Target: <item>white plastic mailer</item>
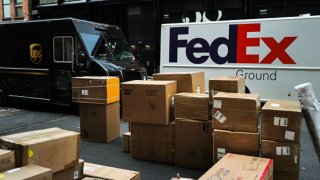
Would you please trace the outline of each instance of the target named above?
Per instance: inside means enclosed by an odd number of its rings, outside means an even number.
[[[315,149],[318,155],[319,162],[320,160],[320,105],[314,92],[311,83],[305,83],[295,86],[296,93],[297,91],[299,101],[302,107],[303,112],[309,132],[313,140]]]

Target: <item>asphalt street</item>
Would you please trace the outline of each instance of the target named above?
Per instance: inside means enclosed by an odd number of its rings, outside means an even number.
[[[130,154],[122,152],[122,134],[128,131],[128,127],[127,123],[121,121],[121,137],[109,143],[102,143],[86,141],[81,140],[80,147],[80,158],[88,162],[138,171],[141,173],[142,179],[164,180],[173,177],[178,173],[183,177],[198,179],[205,171],[182,168],[171,165],[132,159]],[[12,107],[0,107],[0,136],[3,135],[54,127],[59,127],[65,129],[80,132],[79,121],[79,116],[72,112],[66,108],[46,105],[23,105],[19,104]],[[303,120],[301,143],[300,179],[305,180],[315,180],[320,178],[320,165],[312,144],[304,121]]]

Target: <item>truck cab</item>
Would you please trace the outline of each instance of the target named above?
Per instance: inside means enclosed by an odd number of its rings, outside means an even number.
[[[13,99],[44,102],[62,105],[71,105],[71,78],[77,76],[118,76],[122,82],[135,79],[145,79],[146,75],[146,69],[135,59],[125,38],[120,28],[116,26],[87,21],[71,18],[65,18],[61,19],[41,20],[36,21],[0,23],[0,39],[2,43],[0,46],[0,52],[3,56],[0,60],[0,103]],[[19,30],[24,28],[24,32]]]

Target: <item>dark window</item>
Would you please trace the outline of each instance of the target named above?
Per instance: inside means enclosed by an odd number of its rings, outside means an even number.
[[[15,0],[15,9],[16,17],[23,17],[22,6],[22,0]]]
[[[74,47],[73,38],[68,36],[65,36],[61,37],[54,37],[54,50],[53,48],[54,54],[54,61],[57,62],[69,62],[67,63],[73,62],[74,52]]]
[[[57,0],[39,0],[39,4],[43,5],[44,4],[51,4],[56,3],[59,1]]]

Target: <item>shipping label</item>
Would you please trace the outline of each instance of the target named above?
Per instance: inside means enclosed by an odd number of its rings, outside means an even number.
[[[227,118],[221,113],[221,112],[217,111],[216,112],[213,116],[215,119],[221,123],[224,123]]]
[[[215,108],[219,108],[219,110],[222,106],[222,101],[220,100],[214,100],[213,108],[214,107]]]
[[[274,117],[274,126],[276,126],[287,127],[288,125],[288,118],[280,117]]]
[[[224,148],[217,148],[217,159],[220,160],[223,156],[224,158],[224,156],[226,153],[226,149]]]
[[[276,147],[276,155],[287,155],[285,156],[290,155],[290,147]]]
[[[289,131],[285,131],[285,139],[290,140],[292,140],[293,142],[294,138],[295,132]]]

